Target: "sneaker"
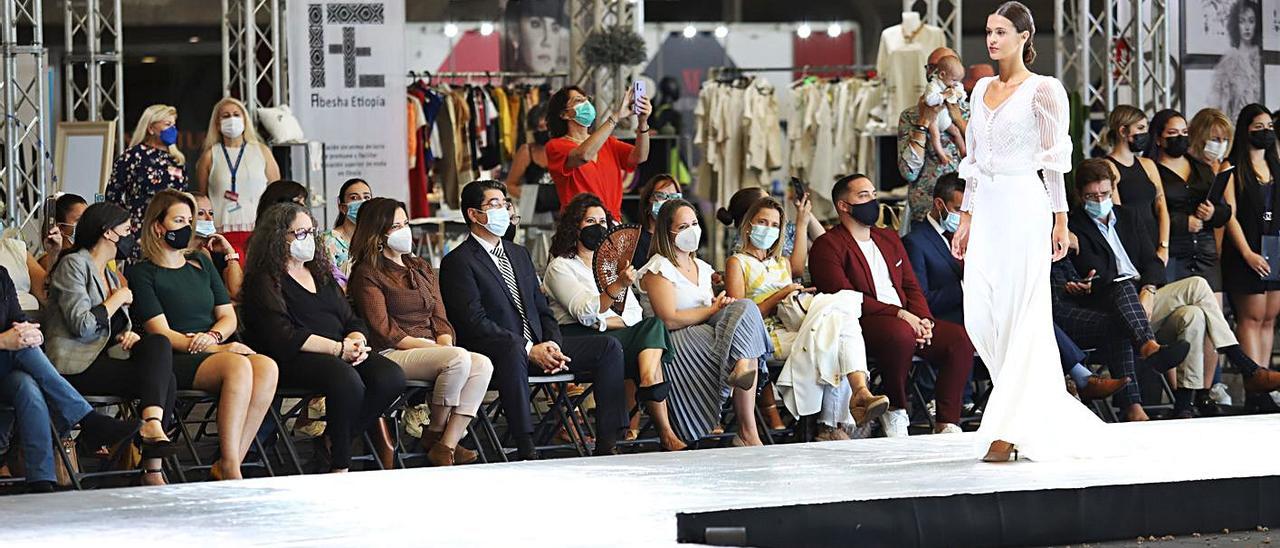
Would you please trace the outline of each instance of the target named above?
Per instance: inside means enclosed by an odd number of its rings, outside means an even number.
[[[885,433],[886,437],[907,437],[910,420],[906,409],[898,409],[886,412],[880,419],[882,427]]]
[[[944,425],[941,429],[936,432],[938,434],[950,434],[963,433],[963,431],[959,425],[949,423]]]
[[[1275,402],[1277,406],[1280,406],[1280,391],[1271,391],[1269,394],[1273,402]]]
[[[860,427],[852,423],[845,423],[840,425],[840,429],[844,431],[848,435],[850,439],[866,439],[872,437],[872,430],[874,422],[868,422]]]
[[[1223,406],[1228,406],[1232,405],[1232,399],[1228,391],[1228,387],[1223,383],[1215,383],[1210,389],[1209,394],[1212,401],[1217,404]]]

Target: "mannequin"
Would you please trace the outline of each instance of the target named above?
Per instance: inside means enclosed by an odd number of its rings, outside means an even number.
[[[941,28],[923,23],[920,13],[905,10],[902,14],[902,23],[885,29],[882,33],[876,65],[876,70],[885,80],[888,87],[888,116],[892,119],[905,108],[914,107],[924,91],[927,81],[924,67],[928,55],[935,49],[946,45],[945,35]]]

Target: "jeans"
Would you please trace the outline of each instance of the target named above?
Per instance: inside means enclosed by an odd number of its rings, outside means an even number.
[[[15,351],[0,351],[0,401],[13,407],[16,417],[19,442],[24,452],[28,481],[55,481],[54,464],[54,445],[50,425],[51,418],[59,436],[64,435],[91,411],[91,407],[80,395],[57,371],[42,351],[36,347]]]

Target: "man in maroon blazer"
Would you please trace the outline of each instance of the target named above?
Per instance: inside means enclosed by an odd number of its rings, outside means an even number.
[[[832,200],[839,214],[840,224],[815,241],[810,252],[809,271],[818,290],[824,293],[853,290],[863,294],[862,327],[868,352],[882,373],[892,409],[881,418],[888,437],[907,436],[907,383],[913,355],[918,355],[940,369],[936,387],[936,433],[960,432],[958,425],[964,388],[973,366],[973,347],[961,325],[933,318],[900,239],[894,231],[875,227],[880,210],[875,185],[866,175],[856,174],[839,179],[832,189]]]

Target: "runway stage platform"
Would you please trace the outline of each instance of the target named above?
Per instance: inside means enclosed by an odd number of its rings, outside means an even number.
[[[1127,457],[1064,462],[983,464],[972,458],[971,434],[881,439],[521,463],[280,478],[0,498],[0,541],[3,545],[190,546],[290,545],[301,546],[657,546],[706,541],[758,546],[946,546],[1071,544],[1085,541],[1280,526],[1280,415],[1110,425],[1144,451]]]

